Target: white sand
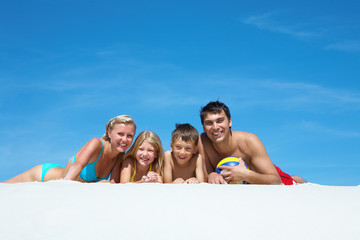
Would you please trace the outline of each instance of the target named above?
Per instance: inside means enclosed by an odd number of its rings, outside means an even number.
[[[182,239],[307,239],[360,239],[360,187],[338,187],[309,184],[293,186],[235,185],[212,185],[208,184],[188,185],[153,184],[88,184],[66,181],[53,181],[44,183],[0,184],[0,240],[23,239],[130,239]]]

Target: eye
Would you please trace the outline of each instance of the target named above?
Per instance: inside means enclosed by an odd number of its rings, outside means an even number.
[[[222,123],[224,120],[224,118],[221,118],[217,120],[217,123]]]
[[[212,122],[208,121],[206,121],[205,124],[207,126],[211,126],[212,124]]]

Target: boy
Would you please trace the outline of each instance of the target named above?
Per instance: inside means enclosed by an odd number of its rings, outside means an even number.
[[[171,150],[165,152],[164,157],[164,183],[183,183],[192,184],[197,183],[204,182],[205,178],[204,171],[205,173],[205,167],[204,162],[202,156],[198,152],[198,144],[199,136],[198,132],[194,127],[189,124],[176,124],[176,129],[172,133]]]

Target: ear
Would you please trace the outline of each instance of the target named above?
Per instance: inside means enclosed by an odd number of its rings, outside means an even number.
[[[111,136],[110,138],[111,132],[111,130],[108,130],[107,134],[111,142]]]
[[[194,150],[193,154],[196,154],[197,153],[199,149],[199,145],[197,145]]]
[[[171,140],[170,144],[172,152],[173,150],[173,142]]]
[[[233,127],[232,126],[232,120],[230,118],[229,123],[229,128]]]

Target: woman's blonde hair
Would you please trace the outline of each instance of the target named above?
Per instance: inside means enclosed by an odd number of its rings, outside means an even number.
[[[136,125],[132,117],[131,117],[127,115],[121,115],[116,117],[115,117],[110,120],[109,121],[106,125],[106,129],[105,133],[102,138],[107,141],[110,141],[110,139],[108,135],[108,132],[113,129],[113,127],[117,124],[130,124],[134,125],[136,131]]]
[[[141,144],[145,141],[149,142],[155,149],[156,154],[157,152],[157,156],[155,159],[153,163],[153,167],[155,167],[157,173],[161,175],[162,177],[163,173],[163,150],[161,141],[159,137],[154,132],[150,131],[142,131],[137,137],[134,143],[130,149],[127,152],[124,157],[124,159],[129,158],[134,159],[132,160],[136,161],[136,154]]]

